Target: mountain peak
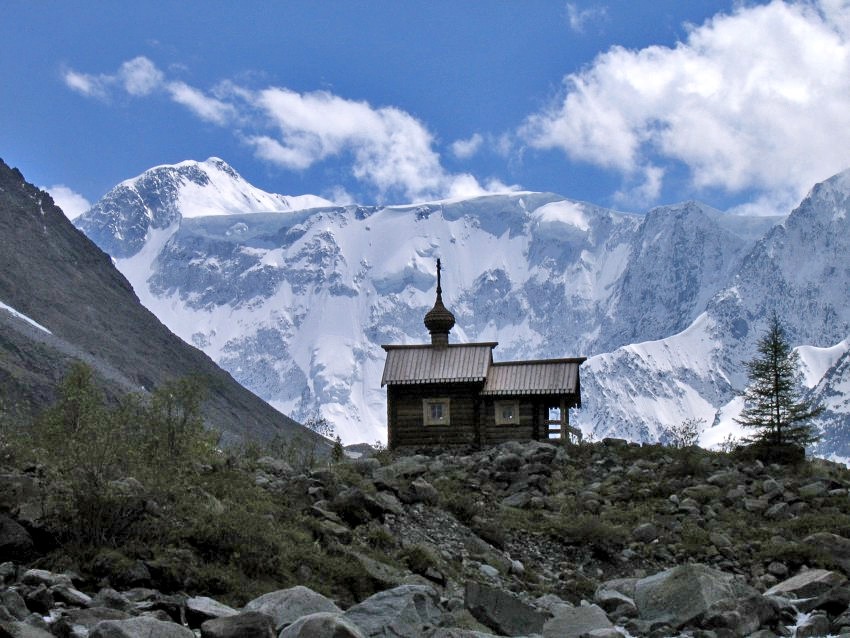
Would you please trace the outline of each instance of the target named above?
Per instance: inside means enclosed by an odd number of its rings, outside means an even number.
[[[210,157],[206,161],[186,160],[176,164],[159,165],[121,183],[106,194],[88,211],[76,220],[75,224],[97,243],[99,247],[115,257],[128,257],[137,253],[144,244],[151,230],[168,228],[185,218],[266,212],[283,212],[334,205],[330,201],[313,195],[287,196],[266,192],[250,184],[225,161],[217,157]]]

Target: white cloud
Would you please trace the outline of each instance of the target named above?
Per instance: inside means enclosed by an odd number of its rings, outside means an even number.
[[[71,89],[88,96],[105,99],[118,89],[133,97],[141,97],[160,91],[202,120],[221,126],[229,126],[237,136],[254,149],[257,157],[291,170],[303,170],[330,158],[350,163],[351,176],[377,191],[379,197],[401,196],[410,201],[444,197],[461,190],[478,194],[488,192],[471,174],[454,175],[446,171],[436,150],[434,137],[424,124],[405,111],[391,106],[375,107],[363,101],[349,100],[325,91],[299,93],[283,87],[270,87],[256,92],[232,81],[222,81],[209,94],[182,81],[170,80],[149,59],[140,56],[124,63],[115,74],[88,75],[71,70],[64,74],[65,82]],[[457,148],[471,154],[483,140],[478,134]],[[503,185],[493,181],[494,188],[508,189]]]
[[[474,133],[470,138],[458,140],[452,143],[451,148],[453,154],[460,159],[468,159],[477,153],[481,146],[484,140],[483,136],[478,133]]]
[[[173,100],[189,109],[193,113],[205,121],[220,125],[226,124],[235,114],[235,107],[215,98],[206,95],[201,91],[179,81],[167,83],[167,90]]]
[[[596,6],[585,9],[580,9],[573,3],[567,3],[566,7],[567,11],[567,18],[570,29],[577,33],[582,33],[589,22],[601,20],[607,17],[607,7],[603,6]]]
[[[331,157],[350,156],[352,160],[351,172],[355,178],[373,186],[382,194],[397,192],[412,200],[440,197],[450,192],[455,177],[445,171],[435,150],[433,136],[422,123],[408,113],[393,107],[375,108],[365,102],[348,100],[324,91],[300,93],[283,88],[273,87],[251,94],[241,94],[277,131],[277,135],[252,135],[245,138],[255,149],[258,156],[287,168],[299,170]]]
[[[101,77],[76,72],[72,70],[68,70],[63,75],[66,86],[75,91],[88,97],[94,97],[100,99],[105,99],[108,95],[108,89],[107,84]]]
[[[702,25],[690,27],[687,39],[673,48],[654,46],[636,51],[615,47],[597,57],[587,69],[565,77],[565,93],[554,105],[527,118],[518,134],[531,146],[542,149],[561,149],[569,158],[620,171],[628,182],[643,180],[643,197],[660,192],[662,174],[648,169],[683,162],[697,188],[716,188],[735,193],[748,189],[781,191],[788,202],[798,199],[814,182],[850,166],[850,6],[846,0],[789,3],[776,0],[763,6],[743,6],[730,15],[718,15]]]
[[[91,204],[86,198],[65,185],[58,184],[42,189],[49,193],[53,199],[56,205],[60,207],[68,219],[73,220],[91,208]]]
[[[163,75],[149,59],[140,56],[122,64],[119,71],[118,76],[123,84],[123,88],[131,95],[136,96],[143,96],[149,94],[160,86],[163,81]]]

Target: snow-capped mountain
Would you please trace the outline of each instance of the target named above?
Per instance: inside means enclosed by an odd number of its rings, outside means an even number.
[[[574,416],[586,431],[646,440],[663,437],[667,427],[696,416],[714,426],[704,439],[715,439],[735,414],[735,394],[746,384],[741,361],[752,356],[765,314],[775,307],[786,321],[795,344],[824,348],[836,345],[850,334],[848,287],[846,214],[850,179],[845,173],[819,186],[787,219],[734,217],[694,202],[656,208],[643,215],[613,211],[553,194],[527,192],[395,207],[334,206],[329,203],[264,194],[265,200],[221,160],[159,167],[118,186],[81,217],[77,224],[115,258],[142,301],[175,332],[204,351],[245,385],[286,413],[301,419],[319,411],[334,424],[345,442],[385,438],[385,393],[379,383],[385,355],[379,344],[427,342],[421,319],[434,302],[436,257],[444,261],[444,299],[457,318],[452,341],[498,340],[497,360],[583,355],[592,357],[583,368],[585,407]],[[835,378],[832,388],[841,386],[833,365],[811,387]],[[217,185],[220,175],[231,176],[227,189]],[[209,181],[186,176],[207,174]]]
[[[114,257],[129,256],[139,251],[151,231],[168,227],[182,218],[275,211],[284,211],[329,205],[330,201],[311,195],[292,197],[267,193],[251,185],[223,160],[214,157],[202,162],[188,161],[173,165],[158,166],[116,186],[90,209],[76,225],[105,251]]]

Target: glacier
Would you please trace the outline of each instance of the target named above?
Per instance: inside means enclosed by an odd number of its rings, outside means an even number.
[[[422,318],[433,303],[436,257],[444,263],[444,300],[457,318],[452,341],[498,341],[498,360],[588,355],[583,369],[584,406],[573,418],[589,436],[620,436],[639,441],[666,440],[668,428],[688,418],[704,419],[703,444],[717,445],[737,428],[734,423],[746,379],[742,361],[751,358],[769,312],[778,311],[805,364],[806,386],[830,406],[821,420],[824,453],[850,457],[849,357],[846,345],[850,329],[850,249],[850,171],[815,186],[798,208],[782,218],[733,216],[694,201],[637,212],[616,211],[551,193],[523,192],[396,206],[339,206],[312,196],[286,197],[257,190],[220,158],[159,167],[118,185],[75,222],[114,259],[144,304],[181,338],[199,347],[249,389],[297,420],[319,414],[330,420],[345,443],[386,440],[385,392],[380,385],[385,343],[426,343]]]

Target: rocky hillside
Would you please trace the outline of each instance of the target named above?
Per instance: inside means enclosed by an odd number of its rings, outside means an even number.
[[[126,278],[114,267],[111,259],[70,223],[48,194],[27,183],[19,172],[0,161],[0,348],[0,412],[11,411],[25,415],[40,411],[54,398],[57,384],[74,360],[83,360],[96,369],[104,383],[116,394],[151,391],[165,381],[193,374],[202,376],[208,388],[206,416],[210,426],[223,432],[226,437],[270,439],[277,434],[286,437],[297,433],[311,439],[312,433],[276,411],[239,384],[200,351],[179,339],[139,302]]]
[[[739,461],[734,455],[608,440],[576,447],[514,442],[490,449],[394,456],[385,452],[321,466],[296,468],[276,457],[243,457],[203,470],[204,486],[192,492],[225,535],[183,535],[182,545],[156,550],[133,549],[131,542],[81,562],[56,553],[40,558],[49,522],[35,515],[42,487],[37,472],[8,469],[2,476],[0,538],[0,631],[15,636],[192,636],[191,627],[207,638],[231,636],[332,637],[394,636],[459,638],[497,635],[558,637],[677,636],[820,636],[850,632],[850,473],[845,467],[817,459],[791,467]],[[235,499],[214,478],[233,471],[282,510],[253,520],[278,520],[277,536],[286,533],[289,545],[277,550],[253,537],[251,548],[233,542],[251,531],[231,529],[232,514],[257,498],[245,490]],[[219,548],[211,559],[245,569],[256,561],[254,582],[228,591],[223,571],[213,579],[196,560],[211,545]],[[272,581],[268,570],[294,547],[297,558]],[[169,515],[159,502],[144,507],[163,528]],[[64,563],[72,571],[28,569],[27,555],[43,568]]]

